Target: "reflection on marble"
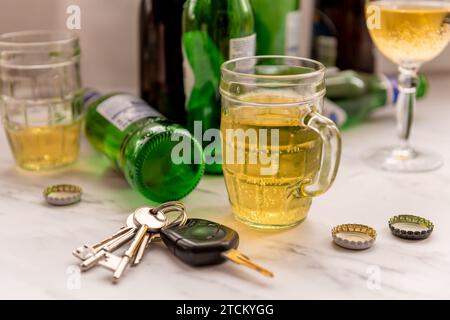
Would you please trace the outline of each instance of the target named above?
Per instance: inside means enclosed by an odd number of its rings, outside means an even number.
[[[449,77],[436,76],[431,78],[431,95],[419,103],[413,135],[413,144],[437,150],[445,157],[446,165],[438,171],[424,174],[396,174],[377,171],[366,166],[360,161],[360,155],[366,148],[396,141],[392,108],[374,116],[369,123],[344,133],[344,150],[341,169],[335,184],[328,193],[314,200],[308,219],[297,228],[280,232],[262,232],[251,229],[234,221],[230,210],[222,177],[206,177],[195,191],[184,200],[192,217],[202,217],[229,225],[239,231],[241,238],[240,250],[275,273],[275,278],[267,279],[249,270],[231,263],[195,269],[182,263],[168,253],[160,243],[152,246],[139,267],[128,270],[119,284],[114,286],[110,282],[111,273],[100,267],[80,276],[75,268],[77,261],[71,254],[72,249],[84,243],[92,243],[108,235],[121,226],[127,216],[134,208],[151,203],[128,187],[125,181],[106,159],[91,150],[87,143],[83,145],[82,156],[75,166],[57,173],[35,174],[16,170],[2,129],[0,137],[0,248],[2,252],[0,298],[80,299],[84,298],[213,299],[225,298],[244,299],[300,299],[323,298],[353,299],[370,298],[376,299],[391,298],[450,298],[450,214],[450,138]],[[371,249],[360,252],[348,251],[333,245],[330,233],[332,226],[342,223],[361,223],[373,226],[378,232],[378,239]],[[419,242],[402,240],[391,236],[387,223],[388,217],[401,213],[412,213],[425,216],[435,223],[435,230],[429,239]],[[82,186],[84,193],[82,203],[64,208],[47,206],[42,196],[43,187],[55,183],[72,183]]]

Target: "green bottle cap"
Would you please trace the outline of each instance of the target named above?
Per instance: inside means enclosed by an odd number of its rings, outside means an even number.
[[[336,244],[344,248],[354,250],[361,250],[369,248],[372,246],[376,239],[377,234],[376,230],[366,225],[356,224],[343,224],[334,227],[331,232],[333,240]]]
[[[433,230],[434,226],[432,222],[424,218],[418,216],[410,215],[398,215],[391,218],[388,223],[392,234],[403,239],[416,240],[424,239],[429,237]]]

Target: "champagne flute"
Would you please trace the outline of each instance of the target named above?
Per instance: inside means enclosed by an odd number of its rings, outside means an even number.
[[[366,2],[366,21],[371,37],[381,53],[398,65],[399,75],[398,79],[399,89],[399,97],[397,101],[397,128],[399,137],[401,141],[398,146],[371,150],[364,156],[364,160],[372,166],[386,170],[401,172],[419,172],[436,170],[444,163],[440,156],[429,152],[417,151],[408,144],[412,124],[416,98],[416,88],[418,81],[417,73],[422,64],[432,60],[444,50],[450,39],[450,1],[442,0],[433,1],[401,0],[376,0]]]

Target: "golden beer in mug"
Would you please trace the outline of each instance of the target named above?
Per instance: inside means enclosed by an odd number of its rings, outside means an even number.
[[[240,221],[255,227],[273,229],[291,227],[298,224],[306,218],[313,197],[321,194],[328,190],[336,175],[340,157],[340,134],[333,122],[319,114],[325,93],[324,76],[324,65],[311,60],[292,57],[274,56],[263,56],[230,60],[222,66],[221,92],[222,98],[221,133],[222,137],[223,172],[231,206],[236,218]]]

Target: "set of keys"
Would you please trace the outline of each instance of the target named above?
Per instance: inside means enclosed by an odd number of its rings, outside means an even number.
[[[203,219],[188,219],[184,205],[175,201],[162,204],[157,207],[143,207],[136,209],[134,213],[128,216],[125,226],[121,227],[115,234],[92,245],[84,245],[74,250],[73,254],[82,261],[80,267],[82,271],[86,271],[97,265],[103,266],[113,272],[113,282],[118,281],[129,265],[136,266],[141,262],[146,249],[152,243],[162,240],[171,253],[187,264],[194,266],[198,266],[218,264],[228,260],[248,267],[268,277],[273,277],[273,273],[252,262],[249,258],[236,250],[239,243],[239,236],[237,232],[225,226]],[[114,255],[115,251],[131,241],[131,243],[122,256]],[[173,213],[177,213],[176,217],[172,217]]]

